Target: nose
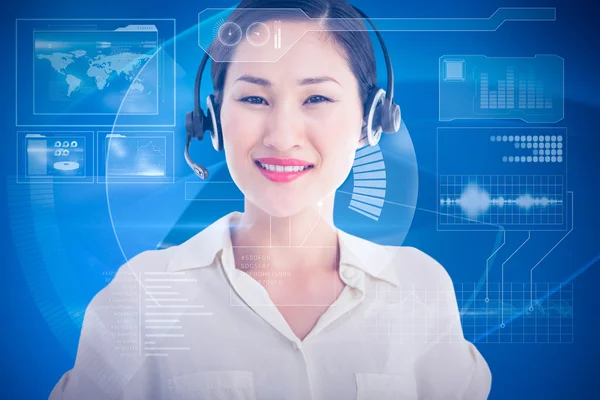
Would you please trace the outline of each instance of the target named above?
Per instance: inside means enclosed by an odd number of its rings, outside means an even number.
[[[286,152],[296,147],[300,147],[304,145],[306,139],[305,134],[305,125],[302,114],[302,111],[290,102],[282,102],[272,108],[269,114],[263,138],[263,144],[268,147],[272,148],[282,153]]]

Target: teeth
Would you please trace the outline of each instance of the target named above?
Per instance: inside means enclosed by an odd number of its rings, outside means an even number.
[[[309,166],[291,166],[273,165],[265,164],[258,162],[261,167],[266,170],[277,172],[299,172],[309,168]]]

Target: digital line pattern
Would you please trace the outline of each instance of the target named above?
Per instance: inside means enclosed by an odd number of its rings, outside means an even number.
[[[406,284],[395,287],[385,284],[378,284],[374,291],[372,305],[364,312],[367,341],[379,343],[404,343],[461,342],[465,339],[472,342],[497,343],[573,343],[573,284],[534,283],[533,303],[530,299],[529,283],[504,283],[502,292],[500,283],[490,284],[486,291],[479,283],[454,283],[453,290],[433,285],[426,288]],[[457,312],[460,316],[460,326],[452,323]]]
[[[564,284],[560,289],[553,291],[556,283],[533,283],[533,304],[530,300],[530,290],[529,283],[505,283],[503,292],[500,283],[490,283],[487,292],[477,289],[477,283],[469,284],[465,283],[455,284],[455,291],[460,312],[464,335],[467,340],[488,343],[573,343],[573,283]]]

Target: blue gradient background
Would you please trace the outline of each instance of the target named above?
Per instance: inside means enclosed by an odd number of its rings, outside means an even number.
[[[499,7],[557,7],[557,21],[506,23],[496,32],[454,33],[382,32],[392,58],[396,77],[396,97],[403,110],[403,118],[410,130],[419,166],[418,208],[404,244],[416,246],[433,256],[444,265],[455,282],[478,282],[484,272],[486,260],[499,245],[503,235],[494,232],[462,233],[436,231],[436,127],[441,126],[491,126],[495,121],[438,123],[438,58],[445,54],[485,54],[489,56],[531,56],[535,54],[556,54],[565,59],[565,118],[555,126],[567,127],[569,140],[569,190],[574,192],[575,206],[574,231],[535,269],[535,282],[562,282],[571,280],[574,284],[574,342],[569,344],[504,344],[476,343],[493,372],[491,399],[535,399],[596,398],[600,350],[596,332],[600,325],[599,272],[600,242],[597,231],[600,222],[599,203],[600,140],[598,136],[596,119],[600,111],[598,66],[600,61],[600,43],[594,6],[582,3],[548,1],[492,2],[469,1],[451,2],[400,2],[396,4],[359,0],[353,2],[371,17],[487,17]],[[72,367],[78,339],[77,325],[81,316],[73,318],[72,329],[58,336],[51,330],[42,313],[53,312],[42,307],[44,290],[35,286],[49,280],[44,270],[23,270],[11,229],[28,229],[34,217],[10,219],[8,209],[28,207],[29,198],[14,192],[15,171],[14,80],[15,18],[176,18],[178,34],[197,24],[197,13],[206,7],[229,7],[233,2],[219,1],[204,2],[122,1],[109,0],[101,2],[64,1],[59,4],[24,1],[3,10],[1,29],[5,44],[0,68],[5,82],[0,110],[5,143],[2,160],[3,183],[0,187],[2,243],[2,303],[4,307],[2,330],[2,380],[0,398],[45,399],[63,373]],[[73,291],[67,298],[76,299],[74,315],[104,286],[102,271],[113,270],[124,261],[117,245],[108,212],[104,185],[94,184],[81,191],[57,190],[54,196],[55,212],[49,217],[56,221],[54,241],[43,244],[46,253],[56,255],[55,264],[64,270],[64,278],[51,282],[56,292]],[[526,248],[511,260],[508,281],[528,282],[529,270],[565,233],[534,233]],[[525,235],[508,233],[505,251],[498,252],[495,268],[524,240]],[[191,101],[178,105],[178,130]],[[499,281],[499,270],[491,268],[490,281]],[[181,174],[186,167],[179,158],[175,169]],[[200,53],[195,47],[187,57],[199,57]],[[178,45],[178,56],[186,57],[184,47]],[[501,126],[522,126],[519,122],[505,122]],[[213,215],[227,213],[227,207],[220,207]],[[177,137],[176,148],[182,149],[183,137]],[[190,95],[193,76],[181,77],[190,84]],[[32,287],[39,289],[37,297],[32,294]],[[70,250],[61,254],[60,246]]]

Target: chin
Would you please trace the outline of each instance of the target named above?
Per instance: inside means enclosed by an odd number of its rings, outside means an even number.
[[[313,182],[300,180],[288,183],[272,183],[262,176],[258,178],[247,175],[239,176],[233,173],[232,178],[249,203],[266,214],[278,218],[284,218],[294,216],[308,209],[318,209],[319,200],[323,199],[331,194],[335,189],[328,190],[327,188],[339,187],[329,181],[323,182],[322,178],[317,174],[304,177],[313,180]],[[340,178],[340,185],[345,180]]]
[[[270,216],[278,218],[284,218],[293,216],[301,212],[311,205],[304,202],[299,202],[297,198],[287,200],[281,199],[269,199],[262,196],[252,203]]]

